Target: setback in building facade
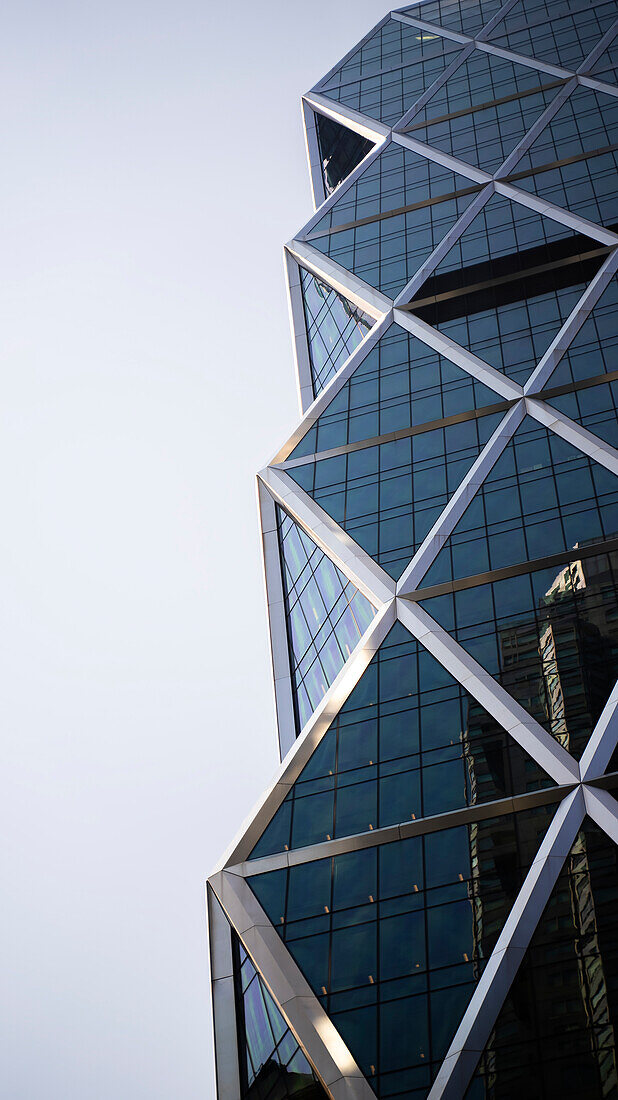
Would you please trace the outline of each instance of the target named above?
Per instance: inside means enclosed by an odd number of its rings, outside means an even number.
[[[618,172],[618,4],[611,0],[427,0],[389,14],[302,99],[316,213],[285,249],[302,421],[258,479],[281,765],[272,785],[208,883],[218,1100],[416,1100],[465,1097],[471,1100],[600,1100],[618,1096],[618,687]]]

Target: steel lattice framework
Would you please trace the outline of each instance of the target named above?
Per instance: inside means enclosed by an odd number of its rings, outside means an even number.
[[[554,737],[421,606],[422,599],[450,588],[422,581],[526,416],[617,476],[618,451],[544,399],[550,378],[618,270],[618,236],[612,230],[518,186],[517,167],[563,106],[583,88],[618,98],[618,87],[596,78],[591,70],[618,35],[618,18],[605,30],[577,68],[572,70],[506,49],[494,42],[501,23],[523,0],[509,0],[501,6],[486,5],[492,17],[472,37],[430,19],[417,18],[411,8],[388,14],[302,101],[316,213],[299,234],[284,247],[302,419],[294,433],[257,477],[281,763],[272,784],[208,882],[208,895],[218,1092],[219,1100],[236,1100],[241,1096],[230,928],[235,931],[324,1087],[333,1100],[371,1098],[375,1093],[246,880],[254,876],[552,802],[558,806],[428,1094],[430,1098],[462,1097],[566,858],[587,815],[618,845],[618,806],[605,773],[618,741],[618,684],[614,687],[579,761]],[[547,789],[385,826],[252,859],[251,852],[397,620],[548,775],[555,785]],[[394,324],[494,393],[500,419],[397,580],[340,526],[291,475],[318,458],[314,452],[290,457]],[[585,238],[599,257],[598,268],[523,385],[406,308],[480,213],[497,195]],[[316,229],[386,153],[398,146],[453,174],[472,197],[395,296],[389,297],[316,247]],[[295,708],[277,508],[282,509],[376,610],[370,623],[300,731]],[[553,91],[537,118],[492,174],[414,137],[427,104],[470,59],[484,53],[541,74]],[[445,66],[392,126],[344,105],[333,93],[335,74],[392,21],[418,30],[418,40],[438,36],[454,45]],[[314,394],[301,273],[310,272],[369,319],[370,329],[320,392]],[[326,192],[315,119],[329,119],[372,143],[371,149],[329,196]],[[372,445],[414,434],[411,428],[370,438]],[[328,458],[352,452],[356,445],[351,442],[328,449]],[[556,565],[573,560],[573,552],[555,555]],[[553,7],[574,9],[575,3]]]

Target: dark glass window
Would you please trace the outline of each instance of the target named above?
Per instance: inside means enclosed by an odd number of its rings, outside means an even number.
[[[608,151],[591,159],[579,160],[552,168],[517,180],[517,186],[591,221],[603,224],[613,229],[618,228],[618,152]]]
[[[371,328],[374,321],[335,290],[305,269],[301,268],[300,273],[313,387],[315,397],[324,388]]]
[[[375,608],[286,513],[277,506],[277,516],[291,666],[294,689],[298,730],[302,728],[341,669],[375,614]]]
[[[330,118],[316,112],[315,119],[326,195],[330,195],[334,190],[354,169],[373,147],[372,142]]]
[[[601,55],[591,69],[586,74],[600,81],[611,84],[616,84],[616,75],[618,71],[618,39],[614,38],[607,48]]]
[[[553,406],[578,423],[613,446],[618,448],[618,383],[615,381],[590,387],[581,390],[547,399],[548,403]]]
[[[237,937],[233,935],[236,1004],[240,1052],[241,1100],[325,1100],[326,1094],[269,992]]]
[[[571,343],[566,354],[562,357],[546,385],[554,387],[581,381],[608,373],[616,369],[618,338],[616,328],[616,316],[618,312],[618,279],[614,277]]]
[[[560,553],[589,541],[606,539],[618,535],[618,478],[530,417],[526,417],[486,478],[423,580],[423,587]]]
[[[412,17],[430,23],[467,35],[473,36],[479,32],[483,27],[501,8],[503,0],[425,0],[427,1],[401,10]]]
[[[442,72],[461,48],[460,44],[419,30],[392,18],[374,33],[328,80],[320,89],[324,95],[389,125],[395,124]]]
[[[394,578],[398,578],[500,420],[500,414],[490,414],[396,440],[286,469],[287,473],[371,556]]]
[[[566,0],[560,10],[565,13],[557,17],[555,0],[537,3],[521,0],[497,25],[489,38],[492,43],[505,49],[559,65],[566,69],[575,70],[592,50],[616,17],[615,0],[595,3],[590,0]]]
[[[572,93],[515,167],[516,173],[532,170],[559,160],[563,160],[583,154],[590,154],[618,142],[618,98],[579,85]]]
[[[355,371],[289,457],[294,458],[368,439],[390,432],[409,428],[500,402],[500,396],[397,325],[392,325]]]
[[[525,752],[400,624],[395,624],[250,855],[253,858],[405,821],[552,786],[551,781]]]
[[[553,813],[554,807],[540,807],[532,811],[458,827],[249,878],[248,882],[380,1099],[396,1095],[416,1095],[415,1088],[427,1090],[445,1054]]]
[[[466,1100],[560,1100],[565,1097],[601,1100],[618,1095],[616,1032],[618,1025],[618,924],[618,888],[617,847],[588,819],[573,845],[482,1056],[477,1073],[466,1095]]]
[[[423,601],[422,606],[492,675],[572,754],[579,758],[614,685],[618,671],[618,592],[616,584],[617,556],[600,553],[596,556],[573,558],[565,564],[512,577]]]

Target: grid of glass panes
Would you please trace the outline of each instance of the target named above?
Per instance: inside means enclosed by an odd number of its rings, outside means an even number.
[[[552,781],[518,745],[401,624],[395,624],[250,855],[254,858],[366,831],[552,786]]]
[[[435,1075],[554,812],[554,805],[415,837],[251,877],[248,882],[378,1096],[416,1096],[415,1088],[426,1090]]]
[[[616,19],[616,9],[614,0],[607,0],[595,4],[588,0],[580,0],[569,14],[560,14],[552,1],[547,5],[529,6],[526,0],[520,0],[497,25],[487,40],[497,46],[572,70],[577,68]]]
[[[277,506],[277,517],[290,655],[295,693],[296,714],[299,731],[308,719],[341,669],[375,614],[375,610],[370,603],[291,518]]]
[[[430,23],[464,34],[472,36],[483,28],[499,11],[503,4],[503,0],[427,0],[400,10],[412,17]]]
[[[236,994],[240,1041],[246,1057],[242,1065],[242,1100],[291,1100],[301,1095],[304,1100],[325,1100],[326,1095],[306,1058],[276,1005],[265,984],[256,971],[240,940],[234,935],[233,942]]]
[[[361,341],[374,323],[372,319],[318,278],[302,267],[300,273],[314,395],[318,395]]]

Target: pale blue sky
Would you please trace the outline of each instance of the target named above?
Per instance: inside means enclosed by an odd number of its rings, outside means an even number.
[[[298,99],[386,10],[371,0],[208,4],[191,0],[7,1],[0,15],[0,109],[3,137],[0,333],[2,376],[0,459],[2,614],[2,787],[4,916],[2,1096],[15,1100],[206,1100],[214,1095],[203,881],[276,768],[275,736],[253,475],[290,433],[298,417],[282,266],[282,245],[312,214]]]

